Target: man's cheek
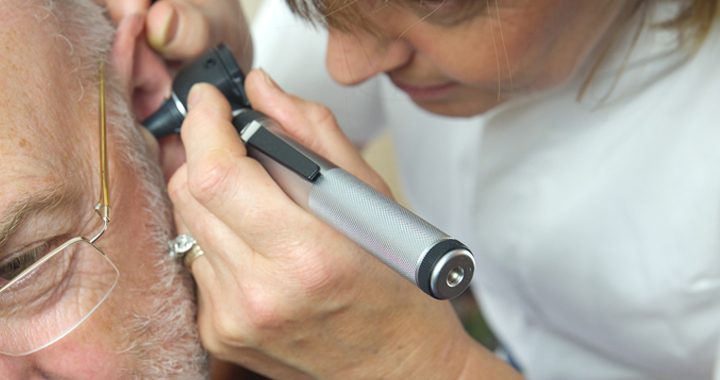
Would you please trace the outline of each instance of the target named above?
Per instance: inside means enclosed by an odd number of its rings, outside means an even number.
[[[98,319],[102,324],[98,326],[92,315],[90,319],[62,340],[47,348],[26,358],[34,362],[33,366],[51,378],[55,377],[81,380],[90,379],[102,379],[107,380],[124,378],[122,368],[131,369],[128,359],[114,352],[120,343],[112,340],[120,338],[115,331],[120,331],[105,321]]]

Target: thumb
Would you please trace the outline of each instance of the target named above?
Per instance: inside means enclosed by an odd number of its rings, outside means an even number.
[[[183,61],[195,58],[208,49],[217,45],[221,42],[227,44],[239,60],[240,67],[246,70],[251,66],[253,57],[252,41],[248,25],[239,1],[225,0],[201,1],[179,0],[162,0],[154,3],[148,12],[146,21],[148,39],[152,47],[167,59]]]
[[[189,2],[168,0],[159,2],[153,5],[148,12],[146,24],[147,28],[148,41],[153,48],[169,59],[181,60],[190,59],[202,54],[209,46],[212,40],[211,29],[207,18],[199,7]]]

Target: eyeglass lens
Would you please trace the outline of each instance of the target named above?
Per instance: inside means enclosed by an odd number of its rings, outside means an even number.
[[[112,262],[92,244],[82,238],[76,238],[69,241],[45,261],[22,275],[0,290],[0,320],[4,323],[0,328],[0,353],[8,355],[26,355],[48,346],[66,335],[91,315],[104,301],[116,285],[120,273]]]

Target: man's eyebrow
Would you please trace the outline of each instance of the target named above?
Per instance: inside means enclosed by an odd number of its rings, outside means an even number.
[[[21,223],[29,216],[37,213],[43,210],[52,209],[57,207],[68,197],[61,187],[52,187],[33,193],[27,194],[21,199],[13,203],[5,214],[0,215],[0,247],[4,246],[8,239]]]

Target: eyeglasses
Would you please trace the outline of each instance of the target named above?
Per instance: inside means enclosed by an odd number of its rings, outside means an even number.
[[[24,356],[38,351],[51,345],[66,336],[91,316],[108,297],[117,284],[119,272],[116,266],[95,244],[108,229],[110,209],[109,199],[104,64],[99,67],[100,185],[100,199],[94,209],[102,224],[98,231],[90,237],[74,237],[58,245],[51,241],[0,261],[0,354],[15,356]]]

